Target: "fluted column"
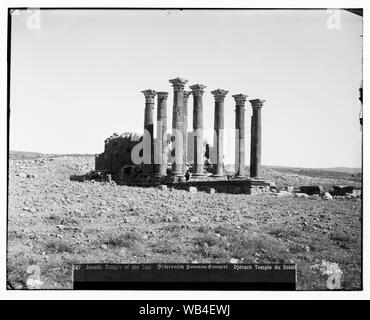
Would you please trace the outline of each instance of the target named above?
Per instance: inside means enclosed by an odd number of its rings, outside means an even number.
[[[253,114],[251,120],[251,141],[250,164],[250,178],[261,178],[261,109],[265,100],[257,99],[249,100],[252,106]]]
[[[214,166],[214,177],[220,177],[224,175],[223,170],[223,158],[224,124],[224,99],[228,91],[222,89],[218,89],[211,92],[213,94],[215,101],[214,124],[214,143],[213,147],[215,148],[216,152],[216,163]]]
[[[167,104],[168,92],[157,92],[157,136],[156,143],[157,145],[156,150],[158,157],[155,166],[155,177],[161,177],[166,176],[167,162]]]
[[[204,91],[203,89],[207,87],[201,84],[197,84],[189,87],[191,88],[193,96],[193,119],[194,141],[194,171],[193,176],[203,176],[204,159],[203,144],[204,139],[203,124],[203,105],[202,98]]]
[[[184,99],[183,106],[184,104],[183,113],[183,162],[183,170],[184,174],[186,173],[188,158],[187,150],[188,146],[187,140],[188,140],[187,136],[188,128],[188,101],[189,97],[192,93],[192,91],[184,91],[183,96],[184,94]]]
[[[233,95],[236,103],[236,107],[235,112],[236,116],[235,120],[235,177],[245,177],[245,104],[247,95],[241,94]]]
[[[172,84],[174,89],[173,112],[173,116],[172,127],[173,131],[172,135],[173,145],[172,153],[174,157],[174,161],[172,165],[172,175],[177,176],[183,176],[183,152],[184,148],[183,143],[183,125],[184,91],[185,84],[187,83],[187,80],[180,78],[176,78],[168,81]]]
[[[149,89],[141,92],[145,95],[146,104],[145,102],[144,128],[144,132],[143,141],[144,142],[143,155],[144,162],[143,169],[143,175],[150,175],[153,173],[154,155],[154,140],[153,136],[154,130],[154,118],[153,114],[154,106],[154,100],[156,95],[156,91]]]

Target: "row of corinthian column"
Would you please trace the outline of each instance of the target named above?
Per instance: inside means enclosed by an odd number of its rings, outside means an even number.
[[[169,79],[174,91],[173,100],[172,133],[172,155],[174,159],[172,166],[171,175],[181,177],[186,173],[188,128],[188,100],[191,94],[193,98],[193,121],[194,143],[194,163],[193,176],[204,176],[203,152],[204,137],[203,132],[203,104],[202,97],[206,86],[199,84],[190,86],[191,91],[186,91],[185,86],[188,81],[181,78]],[[143,163],[143,174],[158,177],[163,177],[167,175],[167,104],[168,92],[157,92],[150,89],[143,91],[146,101],[145,105],[144,128],[150,142],[150,163]],[[229,91],[218,89],[211,92],[215,100],[214,127],[214,146],[216,150],[216,162],[214,166],[214,177],[224,177],[223,149],[224,145],[224,100]],[[235,177],[245,177],[245,103],[248,95],[242,94],[237,94],[233,96],[236,104],[235,115],[235,127],[236,131],[235,142]],[[252,104],[253,113],[251,120],[250,178],[260,178],[261,170],[261,110],[264,100],[256,99],[248,101]],[[155,96],[157,96],[157,142],[156,152],[154,152],[154,112]]]

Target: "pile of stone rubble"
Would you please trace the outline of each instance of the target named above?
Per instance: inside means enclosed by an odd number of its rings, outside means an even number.
[[[309,186],[303,186],[296,188],[289,186],[283,188],[279,190],[275,186],[270,186],[270,190],[274,195],[279,196],[294,196],[299,198],[312,199],[319,199],[328,200],[339,199],[343,199],[362,198],[362,189],[357,187],[351,186],[338,186],[334,185],[331,191],[325,191],[321,185],[311,185]]]
[[[97,171],[93,170],[85,174],[79,175],[71,175],[70,178],[71,181],[85,182],[89,182],[90,181],[93,183],[99,182],[102,183],[106,183],[114,185],[116,184],[114,180],[112,180],[111,174],[106,174],[100,171]]]

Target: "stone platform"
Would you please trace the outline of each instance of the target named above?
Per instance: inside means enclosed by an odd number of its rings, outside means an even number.
[[[191,187],[196,187],[198,191],[208,191],[213,188],[217,193],[247,194],[257,194],[269,191],[269,183],[263,180],[249,179],[233,179],[227,180],[223,179],[219,179],[215,180],[193,181],[188,181],[180,183],[168,184],[167,185],[176,189],[187,190]]]
[[[203,177],[202,179],[196,178],[191,178],[190,180],[177,182],[162,180],[157,180],[125,183],[125,185],[145,187],[152,187],[162,185],[167,185],[167,187],[182,190],[189,190],[190,187],[195,187],[199,191],[203,191],[208,192],[212,189],[218,193],[245,194],[258,194],[270,191],[270,182],[261,179],[245,178],[236,178],[218,177],[216,178],[211,176],[209,177]]]

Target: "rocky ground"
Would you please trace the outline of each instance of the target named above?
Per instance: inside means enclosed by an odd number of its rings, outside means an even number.
[[[103,262],[120,263],[193,262],[206,263],[210,262],[257,263],[289,262],[298,264],[298,290],[326,290],[327,270],[334,266],[342,271],[341,287],[348,290],[357,290],[361,288],[361,228],[362,220],[360,199],[339,199],[329,200],[263,195],[256,196],[225,194],[191,193],[187,191],[119,186],[103,183],[70,181],[69,176],[73,174],[84,174],[93,168],[93,156],[43,156],[38,154],[28,158],[11,156],[9,166],[8,239],[7,268],[8,281],[16,289],[31,288],[30,274],[38,273],[39,282],[33,287],[48,289],[72,289],[71,269],[72,263],[96,263]],[[344,174],[337,179],[305,175],[265,167],[263,173],[267,178],[274,179],[280,187],[286,185],[297,186],[311,184],[359,184],[359,176]]]

